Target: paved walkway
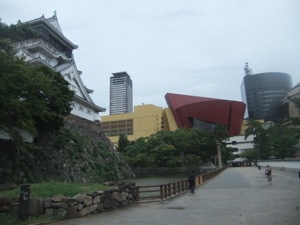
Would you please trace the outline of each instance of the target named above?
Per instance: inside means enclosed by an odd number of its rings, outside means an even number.
[[[243,167],[241,168],[230,168],[221,173],[220,175],[196,189],[194,194],[187,193],[163,203],[146,203],[135,205],[122,209],[116,209],[109,212],[101,213],[85,217],[53,223],[53,225],[300,225],[300,180],[297,173],[288,172],[277,170],[273,170],[273,179],[272,183],[268,183],[263,170],[259,171],[256,167]]]

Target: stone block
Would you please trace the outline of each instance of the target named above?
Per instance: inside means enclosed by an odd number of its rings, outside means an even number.
[[[86,195],[84,199],[83,204],[85,206],[89,206],[93,204],[93,200],[92,196],[88,195]]]
[[[113,192],[112,194],[112,198],[118,202],[122,202],[123,200],[122,201],[122,197],[121,193],[117,192]]]
[[[11,206],[9,205],[1,205],[0,208],[0,213],[4,212],[8,212],[11,208]]]
[[[34,198],[29,201],[29,215],[36,215],[34,216],[40,215],[44,213],[44,200],[41,198]]]
[[[68,210],[68,215],[71,217],[73,217],[77,215],[77,207],[75,206],[73,207],[69,207]]]
[[[117,205],[116,201],[111,198],[107,198],[107,200],[105,197],[103,204],[104,209],[109,209],[118,207],[117,206]]]
[[[79,213],[80,216],[84,216],[92,213],[96,211],[98,207],[98,204],[94,204],[94,205],[89,206],[82,209]]]
[[[78,202],[74,200],[70,200],[68,203],[69,206],[72,207],[76,206],[78,203]]]
[[[122,201],[125,201],[127,198],[129,194],[127,192],[123,192],[121,193],[122,199]]]
[[[82,206],[84,205],[80,203],[78,204],[77,205],[77,209],[78,211],[82,210],[84,206]]]
[[[54,209],[53,214],[55,217],[60,218],[61,218],[67,215],[68,212],[67,209],[60,208],[58,209]]]
[[[53,203],[54,202],[58,202],[63,201],[61,200],[65,197],[64,196],[60,194],[58,195],[57,195],[53,197],[52,198]]]
[[[85,195],[81,194],[76,194],[78,195],[75,195],[72,199],[76,200],[77,202],[82,203],[84,201]]]
[[[52,208],[46,208],[45,213],[47,215],[54,215],[54,209]]]
[[[101,212],[105,210],[104,209],[103,203],[99,203],[98,206],[97,211]]]
[[[52,203],[52,207],[55,208],[62,208],[67,209],[68,208],[68,204],[64,202],[54,202],[56,203]]]
[[[46,208],[50,208],[52,205],[52,199],[50,198],[46,198],[44,201],[44,207]]]
[[[93,204],[97,204],[100,203],[100,199],[101,200],[99,195],[98,195],[96,196],[95,196],[93,200]]]

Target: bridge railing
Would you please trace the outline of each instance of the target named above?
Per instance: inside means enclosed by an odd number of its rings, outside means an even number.
[[[136,195],[135,193],[137,203],[148,202],[161,201],[169,199],[184,193],[189,190],[188,187],[188,179],[183,179],[185,180],[181,180],[174,182],[165,184],[157,185],[140,186],[136,186]],[[222,167],[224,168],[217,169],[211,172],[196,176],[196,187],[201,185],[205,182],[213,178],[226,169],[228,167]]]

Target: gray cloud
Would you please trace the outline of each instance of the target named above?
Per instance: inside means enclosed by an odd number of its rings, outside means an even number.
[[[299,25],[300,17],[300,2],[296,0],[244,0],[218,0],[214,1],[194,0],[113,0],[107,1],[101,0],[77,1],[67,0],[61,1],[29,0],[25,2],[17,0],[8,1],[0,0],[0,13],[2,22],[9,24],[33,19],[44,15],[49,18],[56,9],[61,27],[66,37],[79,46],[78,50],[74,50],[75,59],[79,70],[83,71],[82,79],[87,86],[94,90],[93,99],[99,106],[107,108],[108,115],[109,97],[109,78],[112,72],[127,71],[133,80],[134,100],[134,105],[147,104],[151,103],[162,107],[166,107],[164,96],[168,92],[241,101],[240,86],[243,76],[243,67],[247,60],[254,73],[278,71],[288,73],[292,76],[294,84],[299,83],[300,33]]]

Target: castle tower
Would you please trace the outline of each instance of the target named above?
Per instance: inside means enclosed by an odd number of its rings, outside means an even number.
[[[36,38],[31,38],[15,43],[15,47],[18,56],[23,57],[27,61],[33,64],[48,66],[56,72],[60,72],[64,79],[68,81],[70,89],[74,91],[75,93],[74,99],[72,103],[72,109],[71,113],[78,116],[92,121],[96,121],[100,120],[99,112],[104,112],[105,108],[100,107],[95,104],[89,95],[94,91],[85,87],[81,79],[82,72],[78,70],[72,53],[73,50],[79,48],[64,36],[60,27],[56,14],[51,17],[46,19],[44,16],[24,23],[29,26],[29,28],[34,30],[37,34]]]

